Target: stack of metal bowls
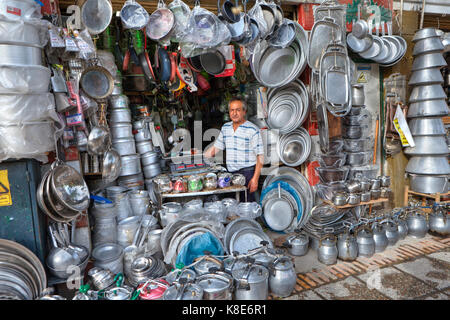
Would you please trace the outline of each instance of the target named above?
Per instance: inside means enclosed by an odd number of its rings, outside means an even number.
[[[58,116],[55,110],[55,100],[53,94],[49,92],[51,72],[44,64],[43,48],[47,42],[46,37],[41,37],[47,33],[47,25],[39,20],[42,16],[40,12],[40,6],[32,0],[24,1],[2,1],[0,8],[0,54],[2,58],[0,62],[1,79],[0,84],[0,104],[2,108],[0,115],[0,161],[11,158],[35,158],[55,149],[54,138],[54,121],[58,121]]]
[[[448,161],[449,150],[446,139],[446,131],[441,117],[447,116],[449,112],[448,106],[446,101],[447,97],[442,87],[444,80],[440,69],[447,65],[442,53],[444,48],[442,41],[434,28],[425,28],[418,31],[413,38],[414,45],[413,54],[414,58],[409,85],[413,87],[409,100],[410,106],[408,111],[409,127],[414,140],[415,146],[406,148],[405,152],[410,158],[405,170],[408,174],[410,179],[410,190],[417,192],[430,194],[435,193],[446,193],[449,189],[448,181],[450,172],[450,167]]]
[[[115,274],[123,272],[123,248],[119,244],[113,243],[105,243],[95,248],[92,252],[92,256],[94,259],[94,267],[98,267],[103,269],[108,270]]]
[[[2,280],[0,288],[0,300],[32,300],[38,298],[47,286],[47,279],[44,267],[38,257],[28,249],[19,243],[4,239],[0,239],[0,276]]]
[[[137,154],[135,141],[133,135],[131,120],[132,120],[131,113],[129,106],[129,102],[126,96],[121,94],[121,95],[112,96],[110,99],[110,104],[111,108],[109,121],[112,139],[112,147],[120,154],[121,160],[121,169],[119,177],[130,176],[134,176],[140,174],[142,171],[140,164],[139,154]]]
[[[149,279],[154,279],[163,276],[166,272],[166,270],[163,261],[152,257],[139,256],[131,263],[130,273],[127,279],[132,286],[136,287],[140,284],[145,283]]]

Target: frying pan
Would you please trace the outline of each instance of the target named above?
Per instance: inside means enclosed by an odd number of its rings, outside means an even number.
[[[164,38],[169,36],[175,24],[175,17],[172,11],[167,8],[163,0],[159,0],[157,10],[153,12],[149,19],[146,29],[146,33],[149,38],[153,40],[160,40]]]
[[[202,67],[200,58],[200,54],[199,56],[195,56],[187,59],[189,67],[194,71],[197,72],[201,72],[203,68]]]
[[[217,1],[218,15],[219,19],[227,21],[229,23],[234,23],[239,22],[240,18],[240,16],[238,13],[237,15],[232,12],[232,8],[235,6],[231,1],[227,0],[224,2],[222,6],[220,6],[220,0]],[[236,2],[236,8],[237,6],[237,0]]]
[[[216,50],[216,51],[212,52],[208,52],[200,56],[200,61],[203,69],[208,73],[213,75],[217,75],[221,73],[225,70],[226,65],[226,61],[224,56],[221,52]]]
[[[169,80],[171,76],[171,63],[168,52],[162,48],[158,48],[158,58],[159,64],[158,62],[159,69],[158,67],[159,78],[161,82],[169,81]]]
[[[144,50],[140,55],[139,53],[139,58],[140,64],[143,70],[146,77],[150,82],[150,83],[154,83],[156,82],[156,78],[152,68],[148,53],[146,49],[147,47],[147,41],[145,36],[144,45]]]
[[[149,21],[149,15],[145,9],[138,3],[134,0],[126,1],[120,12],[120,17],[124,26],[126,29],[139,30],[145,27]]]
[[[108,70],[102,67],[98,66],[94,66],[88,68],[84,70],[81,76],[79,83],[83,90],[90,98],[95,99],[103,99],[107,97],[112,93],[114,86],[114,80]]]

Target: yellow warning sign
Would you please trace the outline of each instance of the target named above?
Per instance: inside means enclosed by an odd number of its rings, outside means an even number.
[[[401,139],[402,146],[404,147],[409,146],[408,140],[406,138],[404,133],[399,124],[399,122],[397,118],[393,120],[394,126],[397,131],[398,132]]]
[[[0,170],[0,206],[8,206],[12,205],[12,199],[11,195],[9,182],[8,177],[8,171],[6,170]]]
[[[357,83],[367,83],[367,81],[366,76],[364,72],[361,72],[357,80]]]

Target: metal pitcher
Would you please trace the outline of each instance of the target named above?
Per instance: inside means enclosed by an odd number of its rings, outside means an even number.
[[[356,234],[357,241],[358,247],[358,256],[367,257],[371,257],[375,252],[375,243],[372,230],[367,227],[357,231]]]
[[[384,227],[382,225],[378,223],[374,223],[372,227],[373,233],[373,237],[375,244],[375,252],[380,252],[384,251],[387,247],[389,243],[388,239],[386,235],[386,231]]]
[[[320,239],[319,243],[318,254],[318,260],[323,263],[329,265],[337,263],[338,251],[336,244],[336,237],[332,234],[328,234],[326,235]]]
[[[426,233],[428,232],[429,226],[427,219],[427,218],[424,213],[418,210],[414,210],[410,212],[409,213],[407,217],[408,234],[413,237],[416,238],[421,238],[425,237]]]

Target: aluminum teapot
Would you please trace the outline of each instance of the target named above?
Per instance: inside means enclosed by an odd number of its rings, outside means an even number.
[[[400,216],[398,216],[394,218],[394,221],[397,223],[398,229],[399,240],[405,239],[408,233],[408,225],[404,217]]]
[[[386,235],[386,230],[381,224],[377,222],[373,224],[372,229],[373,233],[373,237],[375,244],[375,251],[376,253],[384,251],[387,247],[389,243],[388,239]]]
[[[283,257],[276,259],[274,263],[270,266],[269,287],[270,291],[275,295],[282,297],[286,297],[290,295],[294,289],[296,282],[296,277],[295,266],[290,257],[284,256]]]
[[[318,255],[318,260],[323,263],[329,265],[337,263],[338,251],[336,244],[336,238],[334,234],[330,233],[328,233],[321,238],[319,242]]]
[[[358,247],[358,256],[367,257],[372,257],[375,252],[375,243],[372,230],[367,227],[361,229],[356,232],[356,235]]]
[[[429,230],[443,236],[449,235],[450,233],[450,221],[449,216],[446,210],[441,206],[435,206],[433,211],[429,216]]]
[[[426,215],[422,212],[416,209],[414,209],[408,213],[407,219],[408,231],[408,235],[409,235],[415,238],[424,238],[429,229],[429,226]]]
[[[356,259],[358,255],[358,246],[356,238],[353,234],[350,233],[350,230],[346,230],[348,231],[339,234],[337,242],[338,256],[339,259],[346,261],[352,261]]]
[[[399,234],[398,225],[394,220],[387,219],[381,222],[381,223],[384,227],[387,239],[388,239],[388,245],[391,246],[395,245],[399,239],[400,238]]]

